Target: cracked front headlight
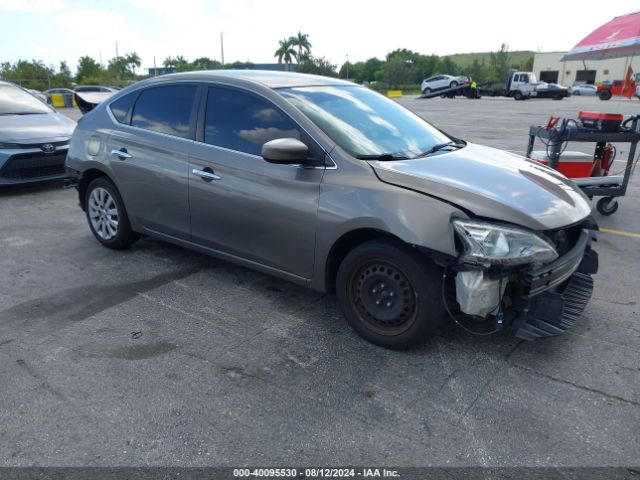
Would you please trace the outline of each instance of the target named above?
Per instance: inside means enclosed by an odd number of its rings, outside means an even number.
[[[517,265],[533,263],[546,263],[556,259],[558,255],[553,245],[534,233],[523,229],[478,221],[462,219],[453,219],[453,226],[464,246],[462,260],[466,262],[500,265]]]

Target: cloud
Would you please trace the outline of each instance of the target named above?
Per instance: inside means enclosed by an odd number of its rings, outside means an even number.
[[[39,13],[46,13],[64,10],[68,7],[63,0],[0,0],[0,10]]]

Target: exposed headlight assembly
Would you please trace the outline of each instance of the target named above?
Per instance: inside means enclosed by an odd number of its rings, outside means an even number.
[[[533,263],[546,263],[552,261],[558,257],[556,250],[551,244],[536,234],[527,230],[485,222],[462,219],[453,219],[453,226],[464,246],[462,260],[469,263],[501,265],[517,265]]]

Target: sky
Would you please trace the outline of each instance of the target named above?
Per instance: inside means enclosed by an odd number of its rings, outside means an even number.
[[[314,57],[325,57],[339,66],[346,61],[363,61],[371,57],[384,58],[387,53],[400,47],[423,53],[440,55],[497,50],[504,41],[510,50],[567,51],[590,32],[613,17],[638,10],[638,2],[631,0],[617,0],[602,8],[590,8],[587,1],[528,2],[468,1],[424,1],[383,2],[352,0],[12,0],[0,0],[0,62],[35,59],[56,67],[64,60],[74,72],[79,56],[88,55],[105,64],[116,55],[116,42],[120,55],[135,51],[142,59],[142,68],[157,66],[168,56],[182,55],[189,60],[204,56],[221,60],[220,35],[224,35],[224,60],[272,64],[279,40],[301,32],[308,33]]]

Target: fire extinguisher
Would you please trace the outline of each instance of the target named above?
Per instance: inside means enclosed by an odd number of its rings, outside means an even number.
[[[616,149],[611,143],[607,143],[604,145],[599,143],[596,147],[595,159],[591,176],[596,177],[607,176],[615,158],[616,154]]]
[[[616,149],[611,143],[607,143],[603,151],[601,163],[601,167],[603,171],[602,176],[607,176],[615,158],[616,153]]]

